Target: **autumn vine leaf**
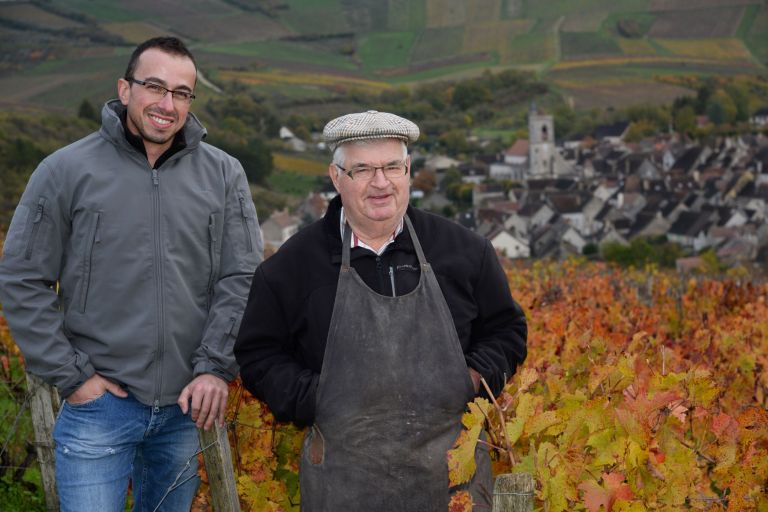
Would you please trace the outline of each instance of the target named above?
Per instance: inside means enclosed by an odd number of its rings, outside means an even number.
[[[452,449],[448,450],[447,455],[449,486],[453,487],[468,482],[476,472],[475,450],[487,416],[492,406],[485,398],[478,398],[468,404],[469,410],[462,417],[462,423],[463,427]]]
[[[584,492],[584,503],[587,509],[591,512],[599,512],[603,506],[604,512],[611,512],[614,504],[617,500],[631,500],[634,496],[629,486],[624,482],[625,478],[623,474],[619,473],[603,473],[602,478],[603,484],[601,485],[593,481],[583,482],[577,487]]]
[[[473,508],[473,504],[470,492],[466,491],[458,491],[452,495],[449,503],[448,512],[472,512]]]

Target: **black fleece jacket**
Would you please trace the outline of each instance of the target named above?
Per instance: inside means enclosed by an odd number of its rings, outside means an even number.
[[[337,196],[331,203],[325,217],[297,233],[255,271],[249,298],[234,349],[244,385],[256,397],[266,402],[279,421],[291,421],[302,427],[314,421],[315,395],[333,309],[341,260],[340,212],[342,200]],[[507,280],[492,246],[486,239],[447,219],[410,207],[407,211],[450,310],[468,364],[482,375],[496,395],[526,357],[527,329],[525,315],[510,293]],[[360,247],[351,251],[351,264],[370,288],[383,295],[395,294],[400,295],[411,292],[418,282],[419,272],[418,262],[408,230],[404,229],[381,256]]]

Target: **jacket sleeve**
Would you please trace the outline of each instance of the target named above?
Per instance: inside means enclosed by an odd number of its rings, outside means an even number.
[[[483,259],[474,291],[475,299],[478,309],[478,317],[473,320],[471,342],[466,354],[467,364],[482,375],[495,395],[500,393],[508,379],[513,376],[518,366],[523,363],[527,355],[527,324],[524,312],[518,303],[513,299],[509,289],[508,281],[492,245],[486,240]],[[480,395],[487,394],[481,389]]]
[[[227,186],[224,210],[219,271],[213,289],[208,318],[204,330],[201,345],[192,355],[193,372],[194,376],[206,373],[215,375],[227,381],[231,381],[237,376],[238,368],[233,352],[233,347],[239,328],[253,273],[256,267],[263,260],[263,244],[256,213],[245,174],[239,162],[233,158],[234,177]]]
[[[96,372],[86,354],[74,348],[65,335],[63,317],[55,287],[60,276],[63,254],[70,235],[69,209],[62,186],[56,182],[56,174],[46,159],[33,173],[13,216],[6,238],[0,263],[0,301],[12,333],[25,358],[26,370],[58,388],[62,397],[67,397]]]
[[[314,420],[315,410],[315,397],[319,376],[299,360],[290,346],[290,328],[281,302],[265,278],[263,265],[256,270],[242,325],[235,347],[235,355],[241,367],[241,376],[244,386],[257,398],[265,402],[279,421],[291,421],[300,426],[310,425]]]

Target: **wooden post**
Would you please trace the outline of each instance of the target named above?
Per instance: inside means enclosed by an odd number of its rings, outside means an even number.
[[[204,457],[206,472],[208,476],[210,492],[214,511],[219,512],[240,512],[240,508],[233,468],[230,447],[226,427],[221,427],[216,424],[213,428],[207,431],[199,428],[200,441]]]
[[[52,512],[58,512],[60,507],[55,482],[55,451],[53,439],[53,430],[60,401],[56,390],[36,376],[26,373],[28,392],[30,396],[30,403],[32,422],[36,441],[35,445],[41,473],[47,511]]]
[[[531,474],[525,473],[516,473],[514,474],[502,474],[497,476],[494,484],[492,512],[532,512],[534,508],[534,493],[535,483]]]

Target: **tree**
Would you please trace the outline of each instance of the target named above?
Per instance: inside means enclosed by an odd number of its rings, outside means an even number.
[[[100,116],[94,107],[89,101],[88,99],[83,99],[78,109],[78,117],[84,119],[97,122],[100,122]]]
[[[677,132],[689,134],[695,130],[696,126],[696,115],[693,106],[687,105],[675,111],[674,118],[674,127]]]
[[[426,170],[420,170],[414,177],[412,184],[413,188],[420,190],[427,194],[431,193],[435,188],[437,183],[436,178],[434,171]]]

